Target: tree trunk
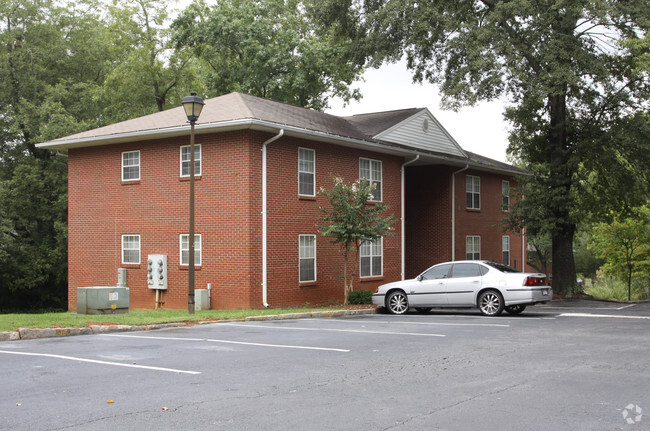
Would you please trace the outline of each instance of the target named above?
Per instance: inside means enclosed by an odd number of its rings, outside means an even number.
[[[573,253],[573,241],[575,232],[575,228],[567,227],[567,229],[555,232],[552,239],[552,284],[554,293],[571,296],[576,292],[576,278],[575,265]]]

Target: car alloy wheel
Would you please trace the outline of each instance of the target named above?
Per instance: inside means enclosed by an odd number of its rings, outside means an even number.
[[[401,291],[393,291],[388,297],[386,301],[386,307],[391,314],[403,314],[407,312],[409,308],[408,299],[405,293]]]
[[[494,290],[487,290],[480,294],[478,304],[481,313],[487,316],[496,316],[502,313],[503,309],[504,309],[503,298],[499,292]]]

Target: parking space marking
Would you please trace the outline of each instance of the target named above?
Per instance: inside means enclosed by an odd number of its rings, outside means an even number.
[[[498,327],[510,327],[510,324],[492,324],[470,323],[460,323],[438,322],[425,322],[403,321],[377,320],[364,320],[358,322],[364,324],[369,323],[392,324],[428,325],[433,326],[473,326]],[[326,321],[345,322],[350,322],[350,320],[340,319],[331,319]],[[325,321],[325,319],[315,319],[313,320]]]
[[[229,323],[219,323],[219,325],[253,328],[276,329],[298,330],[307,331],[339,332],[352,333],[377,334],[386,335],[405,335],[414,336],[437,337],[444,337],[447,335],[441,334],[430,334],[416,333],[400,332],[378,331],[362,330],[344,329],[322,328],[308,328],[302,327],[280,326],[254,325]]]
[[[180,370],[176,369],[149,366],[133,364],[129,364],[97,360],[68,356],[51,354],[11,351],[0,350],[0,353],[29,356],[44,357],[82,362],[94,363],[104,365],[116,366],[132,368],[149,369],[147,370],[161,371],[194,375],[201,374],[201,372],[195,371]]]
[[[351,351],[346,349],[318,347],[272,344],[262,343],[244,342],[225,340],[201,338],[166,337],[130,335],[122,334],[106,334],[103,336],[130,338],[148,339],[159,340],[190,341],[210,342],[217,343],[232,344],[252,346],[268,347],[281,348],[296,349],[311,350],[326,351],[341,352],[346,353]]]
[[[630,319],[650,320],[650,316],[640,316],[618,315],[597,314],[583,313],[563,313],[558,316],[563,317],[583,317],[606,318]]]

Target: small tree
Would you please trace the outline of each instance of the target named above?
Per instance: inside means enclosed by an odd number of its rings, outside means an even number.
[[[381,215],[386,211],[387,206],[379,203],[369,203],[376,186],[365,180],[357,181],[350,185],[345,184],[342,178],[337,177],[333,179],[333,187],[329,191],[321,188],[320,193],[330,201],[331,209],[318,206],[325,215],[320,220],[325,223],[319,226],[319,230],[323,236],[330,238],[330,243],[339,245],[344,257],[344,272],[343,270],[345,303],[348,304],[348,295],[353,289],[353,280],[358,267],[360,246],[365,241],[373,241],[390,233],[393,215],[386,217]],[[348,273],[349,256],[351,251],[355,251],[355,259],[352,272]]]
[[[625,218],[621,220],[614,220],[611,224],[600,223],[595,228],[589,245],[596,255],[606,260],[605,271],[624,276],[628,286],[628,300],[631,299],[632,276],[636,268],[649,259],[650,251],[650,207],[645,206],[640,209],[638,216]]]

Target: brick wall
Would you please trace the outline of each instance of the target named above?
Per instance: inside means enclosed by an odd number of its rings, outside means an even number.
[[[126,267],[132,308],[154,308],[155,292],[147,288],[147,259],[148,254],[166,254],[168,261],[168,289],[164,294],[165,308],[185,308],[187,303],[187,266],[180,266],[179,235],[187,233],[189,221],[189,180],[180,176],[180,146],[189,144],[189,138],[170,139],[69,150],[69,309],[76,310],[76,288],[87,286],[111,286],[116,284],[118,267]],[[271,306],[326,303],[343,299],[342,281],[334,278],[342,271],[342,258],[338,249],[317,233],[316,225],[320,216],[317,205],[326,205],[324,198],[305,199],[298,196],[297,154],[299,146],[316,150],[316,187],[330,187],[332,175],[342,176],[350,182],[358,178],[360,156],[383,161],[383,202],[389,205],[396,220],[394,235],[385,239],[383,277],[355,282],[356,288],[373,288],[381,282],[397,280],[400,272],[399,225],[400,158],[285,137],[268,145],[268,301]],[[195,274],[195,288],[200,289],[212,283],[212,308],[245,308],[262,306],[261,145],[273,135],[252,131],[196,135],[196,144],[202,145],[202,173],[195,183],[195,232],[202,235],[202,261]],[[298,282],[298,238],[300,234],[317,234],[317,282],[302,284]],[[140,150],[140,181],[121,182],[121,152]],[[140,235],[140,265],[121,264],[121,236],[126,234]]]

